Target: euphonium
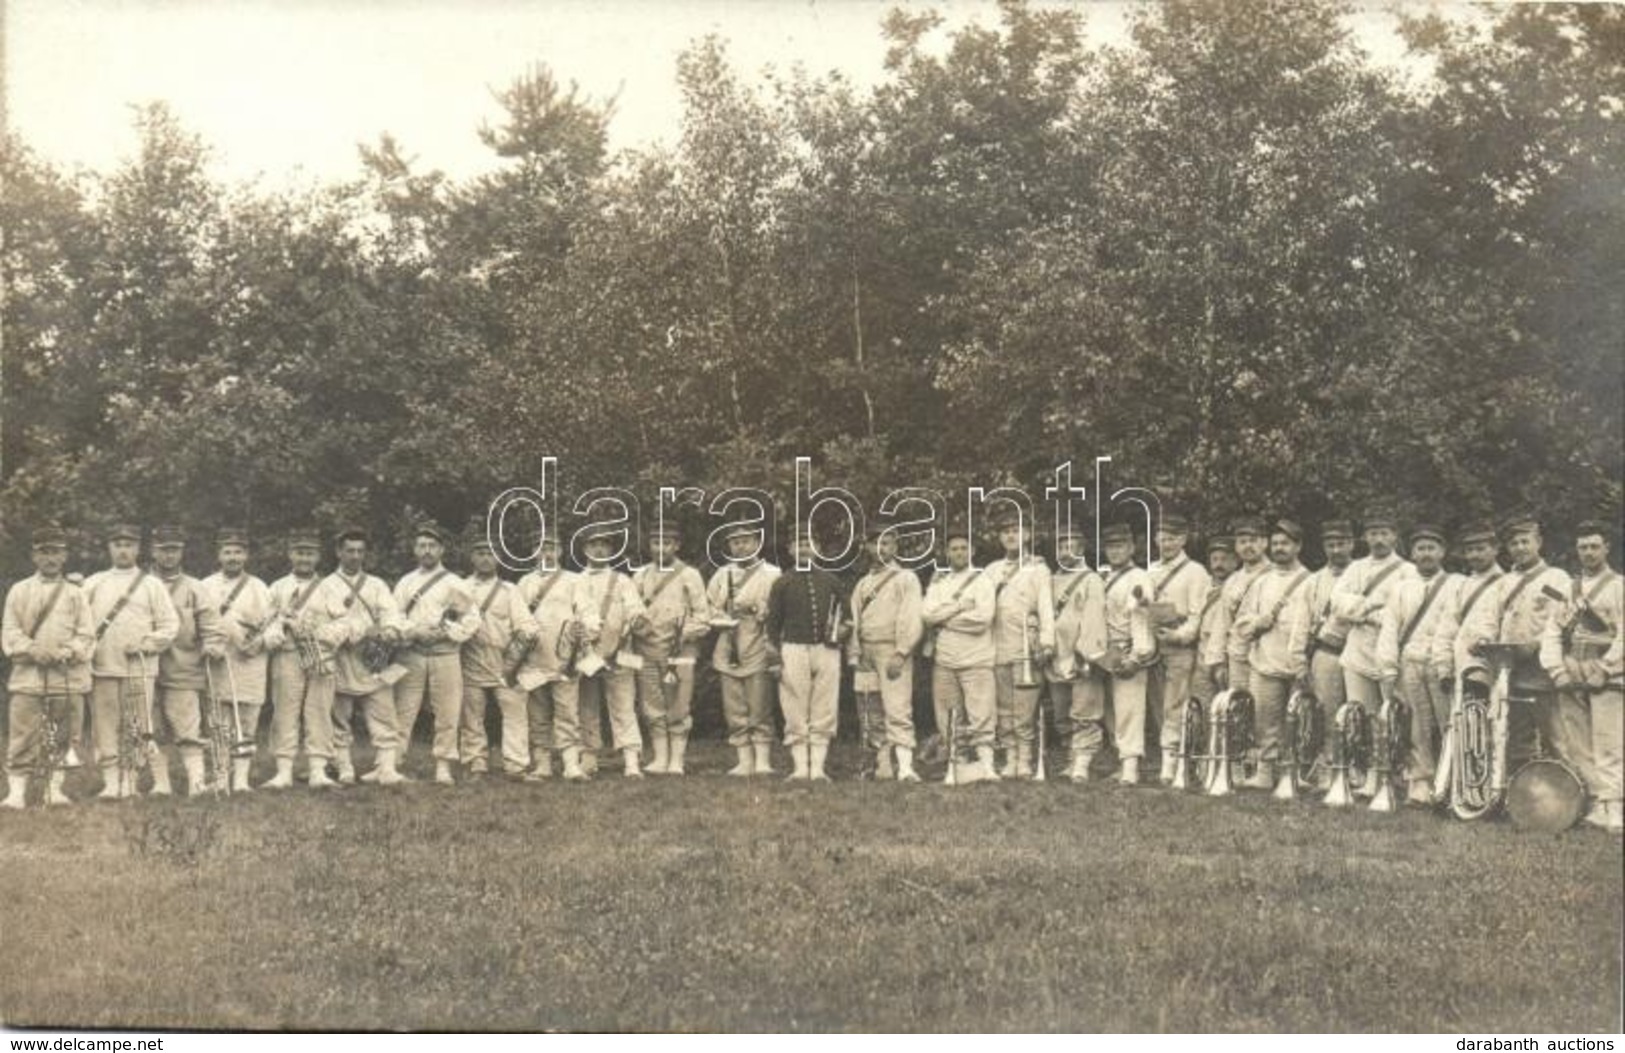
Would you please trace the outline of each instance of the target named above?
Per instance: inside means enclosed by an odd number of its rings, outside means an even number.
[[[1363,770],[1366,765],[1370,742],[1369,728],[1364,706],[1356,700],[1349,700],[1339,707],[1334,717],[1332,730],[1331,769],[1331,783],[1323,801],[1329,807],[1346,807],[1352,805],[1351,771],[1357,768]]]
[[[1293,692],[1286,705],[1281,738],[1282,754],[1282,771],[1273,795],[1276,799],[1287,800],[1296,799],[1302,786],[1308,782],[1324,737],[1323,715],[1317,698],[1310,691],[1299,689]]]
[[[332,673],[331,658],[316,637],[313,623],[304,613],[288,623],[287,634],[295,643],[299,664],[302,670],[317,676],[326,676]],[[362,642],[364,659],[367,639]]]
[[[1171,784],[1173,789],[1184,790],[1189,787],[1189,768],[1194,757],[1193,751],[1203,738],[1205,714],[1201,701],[1196,698],[1189,698],[1183,707],[1175,772]]]
[[[1409,707],[1384,687],[1382,693],[1383,697],[1373,729],[1373,746],[1372,771],[1376,774],[1377,784],[1370,806],[1371,811],[1392,812],[1396,807],[1393,788],[1396,773],[1402,771],[1409,748]]]
[[[1504,804],[1509,775],[1507,760],[1510,664],[1498,663],[1496,678],[1487,691],[1481,684],[1457,676],[1451,713],[1433,789],[1434,803],[1448,806],[1459,819],[1471,821],[1490,816]]]

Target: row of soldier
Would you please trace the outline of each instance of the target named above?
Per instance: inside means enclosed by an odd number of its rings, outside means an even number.
[[[1468,526],[1457,539],[1469,574],[1446,572],[1444,532],[1418,525],[1402,559],[1393,518],[1374,512],[1361,525],[1367,555],[1356,560],[1350,523],[1323,523],[1319,535],[1328,563],[1312,573],[1298,562],[1305,532],[1293,521],[1243,518],[1208,543],[1206,565],[1189,557],[1187,520],[1169,512],[1153,538],[1161,558],[1139,568],[1129,527],[1105,528],[1099,569],[1088,568],[1079,531],[1058,531],[1053,572],[1019,517],[993,523],[1004,557],[978,569],[967,530],[944,531],[945,568],[927,586],[897,562],[892,533],[870,532],[867,570],[851,589],[824,569],[782,571],[761,558],[762,533],[739,526],[725,536],[730,560],[707,581],[678,557],[679,535],[664,526],[648,535],[649,562],[630,576],[610,565],[621,535],[607,526],[583,535],[584,570],[564,569],[555,539],[545,539],[540,566],[514,583],[503,580],[488,540],[472,541],[466,578],[443,566],[448,535],[426,523],[413,540],[418,566],[392,587],[367,572],[367,535],[351,529],[336,538],[337,570],[320,575],[321,538],[311,531],[289,537],[290,574],[268,586],[247,572],[248,537],[234,529],[216,536],[219,571],[200,582],[181,572],[185,538],[172,527],[153,531],[151,571],[139,567],[141,531],[122,525],[107,537],[111,566],[77,586],[65,576],[66,536],[53,526],[34,533],[35,574],[6,596],[3,647],[12,664],[7,806],[22,805],[28,776],[47,755],[90,755],[100,767],[105,798],[132,794],[119,734],[141,703],[148,742],[174,748],[193,793],[206,783],[207,728],[257,727],[261,703],[271,701],[272,788],[291,787],[296,756],[309,755],[311,787],[355,781],[351,733],[359,713],[375,750],[375,766],[361,781],[405,782],[399,763],[425,700],[431,709],[436,782],[493,769],[530,780],[551,777],[555,755],[570,781],[594,774],[604,712],[627,775],[683,773],[699,647],[710,634],[736,776],[771,774],[776,700],[796,778],[823,779],[845,667],[849,668],[865,746],[876,751],[876,774],[916,782],[912,681],[917,658],[928,658],[937,727],[948,731],[959,784],[1029,776],[1039,762],[1042,691],[1070,752],[1069,778],[1085,782],[1108,738],[1115,744],[1121,782],[1137,786],[1150,730],[1161,755],[1160,782],[1172,783],[1182,706],[1228,687],[1246,688],[1257,702],[1257,737],[1246,787],[1271,789],[1282,754],[1281,715],[1293,689],[1312,690],[1328,713],[1349,698],[1375,709],[1385,688],[1409,702],[1412,748],[1403,773],[1412,803],[1425,803],[1455,680],[1485,675],[1476,654],[1486,642],[1514,645],[1513,689],[1534,704],[1515,709],[1510,758],[1528,757],[1538,736],[1582,775],[1595,801],[1588,820],[1620,830],[1622,581],[1607,565],[1607,530],[1598,522],[1577,528],[1578,580],[1542,560],[1540,526],[1530,516]],[[151,763],[153,794],[170,793],[168,760]],[[249,789],[249,755],[231,760],[233,788]],[[501,711],[496,760],[485,732],[488,706]],[[50,773],[47,800],[63,804],[60,766]],[[810,563],[812,538],[800,531],[793,554]],[[640,710],[653,741],[646,769]]]

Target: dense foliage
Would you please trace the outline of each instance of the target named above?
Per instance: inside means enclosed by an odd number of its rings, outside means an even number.
[[[699,41],[677,63],[684,124],[672,148],[610,153],[611,109],[535,68],[500,95],[506,119],[481,133],[500,166],[466,183],[413,168],[407,147],[388,138],[364,149],[357,180],[301,193],[221,186],[207,176],[207,149],[160,104],[140,111],[141,150],[114,173],[68,176],[13,141],[5,152],[3,510],[14,558],[31,522],[55,516],[91,535],[114,518],[245,523],[269,543],[291,524],[363,521],[391,540],[420,511],[460,524],[504,487],[538,482],[543,455],[560,457],[566,490],[622,484],[652,499],[657,485],[764,486],[787,498],[798,453],[869,502],[894,486],[1019,485],[1040,496],[1054,464],[1112,456],[1112,481],[1154,487],[1190,504],[1203,526],[1242,510],[1291,511],[1311,521],[1379,499],[1445,523],[1525,502],[1566,523],[1619,506],[1625,310],[1625,17],[1617,5],[1517,6],[1472,24],[1418,18],[1403,28],[1419,76],[1408,81],[1355,47],[1339,8],[1322,4],[1173,0],[1145,9],[1124,46],[1092,46],[1077,13],[1010,2],[995,24],[945,31],[934,16],[894,13],[880,27],[890,46],[878,87],[862,92],[837,76],[741,77],[718,39]]]

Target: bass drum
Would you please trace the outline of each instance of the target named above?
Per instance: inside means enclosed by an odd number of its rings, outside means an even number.
[[[1573,768],[1561,761],[1549,757],[1529,761],[1516,772],[1508,784],[1505,807],[1513,823],[1519,828],[1554,834],[1570,829],[1578,822],[1585,811],[1587,796],[1585,785]]]

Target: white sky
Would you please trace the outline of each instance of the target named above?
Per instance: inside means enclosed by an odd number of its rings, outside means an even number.
[[[676,138],[680,110],[675,79],[676,55],[710,31],[727,37],[736,68],[752,76],[768,64],[784,70],[798,63],[815,73],[838,68],[860,86],[879,78],[884,48],[877,25],[889,7],[935,7],[954,25],[973,18],[991,24],[998,12],[988,0],[598,0],[20,0],[0,0],[6,6],[6,80],[10,123],[30,147],[54,162],[107,170],[134,150],[129,105],[162,99],[212,148],[216,173],[237,181],[263,176],[273,183],[347,177],[359,171],[355,145],[391,131],[423,168],[439,168],[459,178],[487,169],[494,159],[475,137],[481,122],[500,116],[490,92],[539,62],[597,99],[619,94],[610,136],[616,148]],[[1096,39],[1121,39],[1131,6],[1114,0],[1081,3]],[[1361,41],[1377,54],[1396,55],[1390,17],[1374,7],[1358,28]]]

